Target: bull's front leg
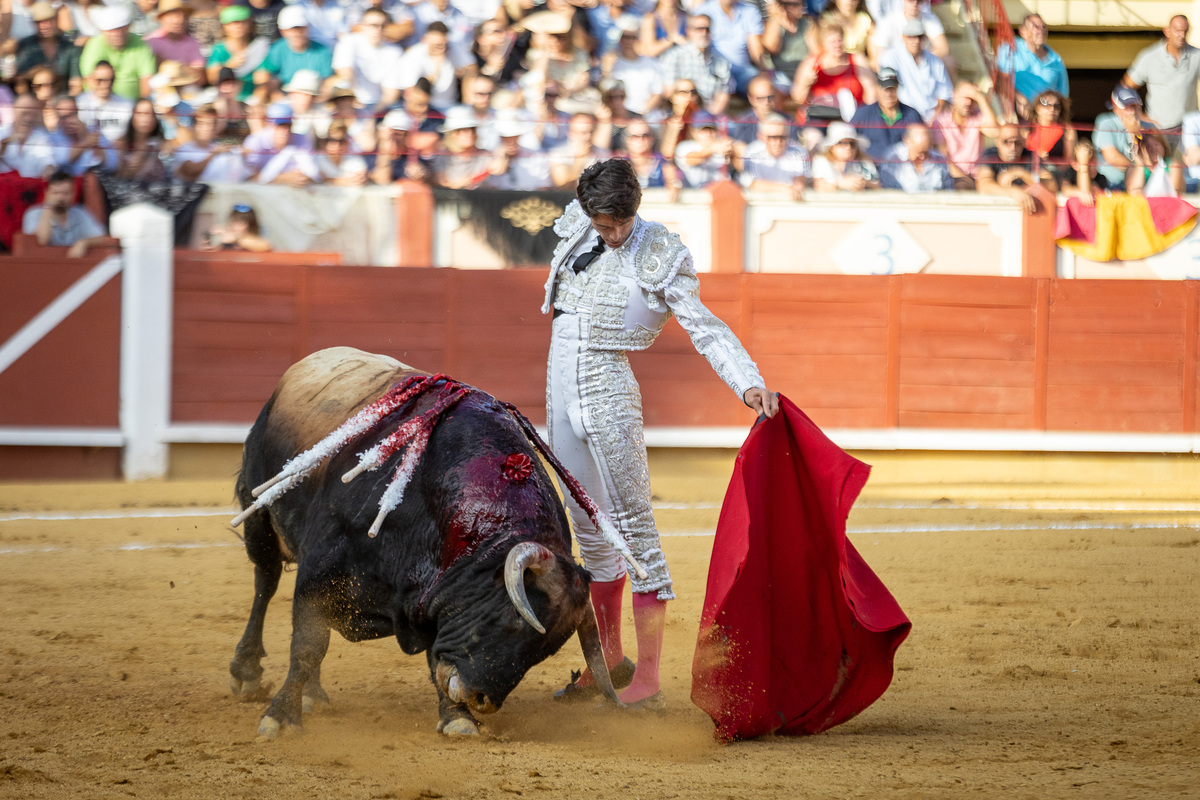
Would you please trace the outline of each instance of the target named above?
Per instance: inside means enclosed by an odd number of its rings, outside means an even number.
[[[281,731],[299,731],[302,726],[301,718],[306,695],[313,698],[314,694],[309,688],[311,684],[327,704],[328,700],[319,684],[320,666],[329,646],[331,629],[320,603],[312,594],[303,590],[302,583],[298,578],[293,608],[293,631],[291,644],[290,665],[287,678],[261,720],[258,730],[259,735],[275,739]]]
[[[244,701],[259,700],[264,691],[261,681],[263,670],[260,662],[266,654],[263,645],[263,629],[268,606],[277,589],[282,569],[282,557],[277,539],[272,529],[266,512],[258,512],[247,519],[245,526],[246,549],[255,569],[255,594],[247,625],[230,664],[230,686],[235,696]]]
[[[437,677],[437,665],[431,651],[427,651],[427,659],[430,671],[431,679],[437,691],[438,699],[439,720],[436,728],[437,732],[450,736],[467,736],[480,735],[479,725],[465,704],[454,702],[443,692]]]

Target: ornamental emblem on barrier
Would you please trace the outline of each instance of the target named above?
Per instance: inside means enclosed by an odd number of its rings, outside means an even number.
[[[563,213],[563,208],[552,203],[542,198],[533,197],[528,198],[512,203],[502,209],[500,213],[503,218],[510,220],[513,226],[521,229],[533,237],[549,226]]]

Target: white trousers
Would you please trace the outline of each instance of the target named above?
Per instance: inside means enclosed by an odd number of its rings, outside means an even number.
[[[672,584],[653,516],[646,450],[644,442],[640,391],[624,352],[591,350],[582,347],[582,334],[589,319],[584,315],[564,314],[553,320],[547,380],[547,421],[550,447],[566,468],[578,479],[593,500],[612,520],[649,576],[644,580],[631,576],[633,591],[641,593],[657,592],[659,600],[673,600]],[[624,561],[599,533],[587,515],[564,490],[576,538],[586,567],[597,581],[614,581],[627,572]]]

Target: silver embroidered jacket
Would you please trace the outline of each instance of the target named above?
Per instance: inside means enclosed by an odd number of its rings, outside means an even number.
[[[542,313],[549,313],[552,308],[588,317],[586,347],[596,350],[644,350],[651,346],[673,313],[696,347],[740,399],[749,388],[766,386],[755,364],[730,328],[702,304],[698,295],[699,283],[690,253],[677,236],[658,223],[647,222],[638,217],[628,240],[618,248],[606,250],[584,271],[576,275],[569,263],[572,251],[591,232],[591,224],[577,201],[573,201],[555,223],[555,231],[561,239],[553,255]]]

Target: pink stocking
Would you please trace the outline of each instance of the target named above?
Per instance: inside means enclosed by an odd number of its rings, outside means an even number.
[[[607,665],[611,669],[621,663],[624,657],[621,636],[622,603],[626,577],[623,575],[616,580],[603,582],[593,581],[590,585],[590,593],[597,620],[601,644]],[[577,683],[581,686],[590,686],[593,682],[590,670],[586,669]]]
[[[619,695],[622,702],[633,703],[654,695],[660,690],[659,666],[665,628],[666,602],[659,600],[656,593],[633,593],[633,609],[638,647],[637,665],[632,684]]]

